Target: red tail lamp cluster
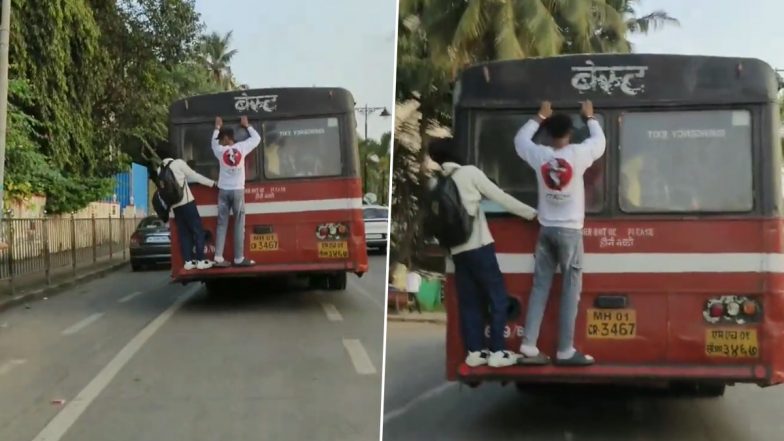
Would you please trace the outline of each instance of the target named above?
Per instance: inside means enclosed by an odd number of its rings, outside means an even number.
[[[703,316],[706,321],[710,323],[747,324],[759,322],[762,315],[762,305],[757,299],[747,296],[727,295],[729,296],[720,296],[711,298],[706,301],[703,312]]]

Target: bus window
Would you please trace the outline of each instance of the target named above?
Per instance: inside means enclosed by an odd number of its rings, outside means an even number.
[[[266,178],[275,179],[303,177],[316,177],[337,176],[342,174],[343,166],[343,156],[340,139],[338,118],[333,117],[327,118],[317,118],[271,121],[264,123],[264,174]]]
[[[744,110],[719,110],[715,111],[687,111],[628,113],[622,117],[620,130],[620,207],[625,212],[633,213],[654,212],[738,212],[752,210],[753,203],[751,133],[750,114]]]
[[[476,150],[477,166],[485,172],[489,178],[503,189],[522,201],[534,207],[537,203],[537,182],[534,170],[521,159],[515,151],[513,139],[519,129],[533,115],[501,113],[485,113],[478,116],[476,121],[474,135]],[[595,213],[601,210],[604,204],[604,177],[605,161],[600,158],[584,174],[586,205],[586,212]],[[580,115],[575,113],[571,115],[575,129],[572,139],[575,143],[583,142],[590,134]],[[541,129],[534,139],[538,144],[549,145],[550,141]],[[604,126],[603,116],[596,114],[597,121]]]
[[[183,141],[183,149],[182,158],[196,171],[201,174],[214,180],[218,180],[219,166],[218,159],[215,158],[211,148],[211,137],[214,130],[214,125],[210,124],[201,124],[197,125],[190,125],[184,126]],[[258,179],[259,175],[256,157],[256,149],[245,158],[246,181],[252,181]],[[227,124],[225,126],[233,129],[236,143],[242,141],[249,137],[248,131],[244,129],[238,124]]]

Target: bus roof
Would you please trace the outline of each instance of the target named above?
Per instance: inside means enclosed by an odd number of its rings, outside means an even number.
[[[348,90],[341,88],[311,87],[304,88],[278,88],[242,90],[190,97],[174,102],[170,107],[170,116],[171,120],[213,118],[217,115],[227,118],[244,115],[251,117],[262,116],[273,118],[331,114],[353,112],[355,104],[353,96]]]
[[[492,62],[471,66],[463,72],[456,90],[456,107],[501,108],[535,107],[543,100],[551,100],[557,108],[558,104],[574,106],[576,100],[590,99],[600,106],[613,107],[628,107],[676,104],[727,104],[776,102],[778,87],[777,75],[769,65],[759,59],[724,57],[651,54],[587,54]]]

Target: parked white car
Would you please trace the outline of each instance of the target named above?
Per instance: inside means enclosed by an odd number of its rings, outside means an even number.
[[[386,249],[388,242],[389,211],[388,207],[377,205],[364,205],[363,208],[364,215],[365,237],[368,248],[378,248],[382,250]]]

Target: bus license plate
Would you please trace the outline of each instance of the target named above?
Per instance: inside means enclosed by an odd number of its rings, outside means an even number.
[[[253,252],[275,251],[279,249],[279,244],[277,234],[273,233],[268,234],[251,234],[250,249]]]
[[[636,318],[636,311],[633,309],[616,309],[612,310],[602,309],[587,309],[587,337],[594,339],[632,339],[636,337],[636,331],[637,327]]]
[[[346,241],[333,241],[329,242],[322,242],[318,243],[318,254],[319,258],[348,258],[349,254],[348,249],[348,245]]]
[[[715,328],[706,330],[705,352],[707,356],[714,357],[741,358],[757,358],[759,354],[758,338],[756,329]]]

